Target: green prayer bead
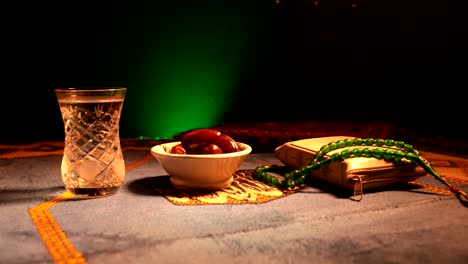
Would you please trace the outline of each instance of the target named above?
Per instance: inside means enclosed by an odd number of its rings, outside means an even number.
[[[307,167],[311,170],[318,170],[321,166],[321,164],[319,162],[315,161],[314,161]]]
[[[298,174],[301,175],[307,174],[309,172],[310,168],[309,166],[305,166],[307,167],[303,167],[298,170]]]
[[[318,159],[324,156],[326,153],[322,151],[320,151],[316,154],[315,158]]]
[[[341,153],[341,155],[343,159],[347,159],[347,158],[351,157],[351,153],[352,155],[351,151],[347,150],[343,150]]]
[[[404,146],[404,142],[400,141],[395,141],[395,146],[399,148],[403,148]]]
[[[382,139],[375,139],[375,141],[374,141],[376,146],[380,147],[384,145],[384,140]]]
[[[337,142],[337,144],[338,148],[342,148],[346,147],[346,142],[343,140],[341,140]]]
[[[320,166],[324,166],[328,165],[331,161],[331,159],[325,159],[323,160],[322,160],[318,163],[320,163]]]
[[[386,151],[385,149],[383,156],[386,161],[392,161],[394,156],[394,151],[392,150],[387,149]]]
[[[300,170],[298,169],[296,170],[294,170],[292,175],[290,176],[295,178],[301,175]]]
[[[275,178],[271,181],[273,186],[278,187],[281,185],[279,180]]]
[[[355,149],[353,149],[352,152],[354,157],[360,157],[362,154],[362,150],[357,148]]]
[[[294,184],[295,185],[300,185],[304,184],[304,179],[302,178],[297,179]]]
[[[370,149],[366,148],[365,147],[362,151],[364,156],[368,158],[372,157],[372,151]]]
[[[358,146],[362,145],[362,139],[357,138],[359,139],[355,139],[354,138],[353,143],[354,146]]]
[[[384,144],[388,146],[394,146],[394,140],[389,139],[385,139],[387,140],[384,140]]]
[[[330,145],[326,145],[324,146],[320,149],[320,153],[321,152],[325,154],[329,152],[330,150]]]
[[[354,141],[351,139],[345,139],[344,141],[346,146],[349,147],[353,145]]]
[[[367,138],[363,140],[364,145],[369,146],[373,145],[374,144],[374,140],[370,138]]]
[[[381,159],[383,157],[384,151],[381,149],[378,149],[374,150],[373,156],[378,159]]]
[[[412,145],[406,144],[405,143],[404,148],[405,150],[409,152],[413,152],[415,155],[419,156],[419,152],[415,149],[414,148]]]
[[[403,152],[399,150],[398,150],[394,152],[394,161],[397,162],[401,162],[401,159],[405,156],[404,152]]]
[[[417,160],[418,156],[414,153],[405,153],[405,158],[413,162]]]
[[[340,161],[341,159],[341,157],[339,153],[335,153],[330,156],[331,161],[336,162],[336,161]]]
[[[266,174],[264,173],[260,173],[258,176],[258,178],[262,180],[266,180]]]

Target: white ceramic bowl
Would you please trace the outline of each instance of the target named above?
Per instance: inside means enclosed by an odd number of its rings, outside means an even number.
[[[181,189],[219,190],[229,186],[233,180],[233,175],[237,170],[245,158],[252,150],[250,146],[243,143],[237,142],[241,151],[219,154],[173,154],[169,153],[172,147],[180,143],[180,141],[175,142],[165,143],[159,145],[153,146],[151,150],[152,155],[156,158],[165,171],[169,174],[170,180],[175,187]]]

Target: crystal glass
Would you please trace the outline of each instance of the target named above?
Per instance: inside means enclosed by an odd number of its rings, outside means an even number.
[[[59,88],[54,90],[58,101],[64,125],[65,138],[64,151],[61,168],[61,175],[65,188],[76,196],[93,198],[109,196],[116,193],[124,183],[125,177],[125,165],[120,143],[119,130],[119,122],[127,88],[121,87],[88,87],[84,88]]]

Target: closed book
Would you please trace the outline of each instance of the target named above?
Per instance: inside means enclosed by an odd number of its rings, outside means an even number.
[[[353,157],[342,160],[331,162],[327,165],[310,173],[311,177],[336,185],[342,188],[354,190],[355,195],[361,194],[364,189],[368,190],[398,184],[407,183],[427,174],[423,168],[412,162],[406,162],[396,163],[372,157]],[[292,169],[298,169],[309,165],[319,151],[321,147],[333,142],[348,139],[353,139],[356,137],[344,136],[331,136],[305,139],[287,142],[275,149],[275,155],[283,164]],[[356,146],[352,146],[338,149],[331,151],[324,156],[329,157],[336,152],[340,152],[346,149],[357,148]],[[358,148],[364,148],[366,146],[358,146]]]

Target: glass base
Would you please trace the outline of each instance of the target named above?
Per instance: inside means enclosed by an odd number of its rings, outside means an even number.
[[[91,188],[65,188],[75,196],[76,196],[80,198],[96,198],[109,196],[114,194],[117,193],[120,188],[120,186],[113,186],[109,187]]]

